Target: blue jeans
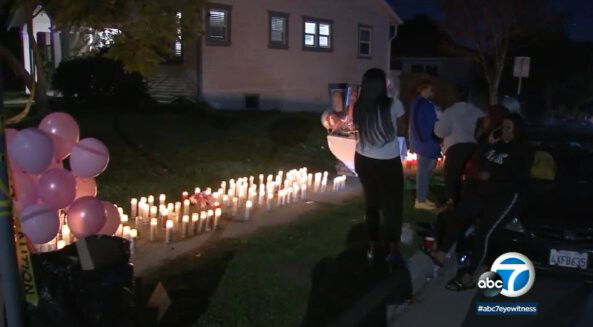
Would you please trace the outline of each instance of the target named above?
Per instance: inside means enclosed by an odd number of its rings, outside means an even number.
[[[431,175],[436,163],[436,159],[429,158],[418,155],[417,160],[416,190],[416,201],[422,202],[427,199]]]

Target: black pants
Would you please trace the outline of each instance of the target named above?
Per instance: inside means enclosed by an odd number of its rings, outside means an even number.
[[[355,170],[359,177],[363,187],[366,205],[366,221],[370,239],[372,241],[377,241],[379,237],[380,214],[382,211],[385,221],[386,234],[389,241],[397,244],[400,242],[402,222],[403,190],[403,171],[400,157],[388,160],[382,160],[366,157],[356,153],[355,158]]]
[[[448,148],[446,152],[446,157],[444,167],[445,190],[448,199],[451,199],[455,204],[459,201],[462,186],[461,177],[467,162],[471,157],[475,150],[476,146],[474,143],[458,143]]]
[[[518,196],[517,194],[493,194],[483,195],[470,185],[465,187],[463,194],[458,204],[450,215],[441,216],[437,225],[437,241],[439,249],[443,251],[448,252],[454,243],[461,238],[468,228],[473,224],[475,229],[473,238],[468,245],[471,252],[470,264],[459,272],[473,274],[484,261],[487,254],[490,237],[495,229],[508,221],[516,207]]]

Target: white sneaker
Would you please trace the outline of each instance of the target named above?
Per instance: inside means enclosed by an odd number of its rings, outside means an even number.
[[[425,210],[432,211],[437,209],[436,204],[428,200],[426,200],[421,202],[419,201],[415,201],[415,205],[414,208],[418,210]]]

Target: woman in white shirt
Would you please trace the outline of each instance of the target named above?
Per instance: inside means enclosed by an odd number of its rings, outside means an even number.
[[[385,220],[386,235],[390,244],[390,254],[385,258],[391,269],[404,267],[404,261],[399,250],[402,222],[403,186],[403,173],[398,144],[396,120],[404,114],[403,106],[398,99],[389,98],[387,94],[386,75],[381,69],[374,68],[367,71],[363,76],[360,94],[354,109],[354,123],[358,131],[358,140],[355,157],[355,168],[363,187],[366,205],[366,222],[369,234],[369,248],[367,254],[368,260],[375,260],[375,247],[379,237],[380,216],[381,212]]]

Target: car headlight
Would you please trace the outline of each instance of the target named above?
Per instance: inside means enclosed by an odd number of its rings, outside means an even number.
[[[504,229],[515,232],[520,233],[525,233],[525,229],[522,224],[518,218],[514,217],[512,220],[507,223],[504,227]]]

